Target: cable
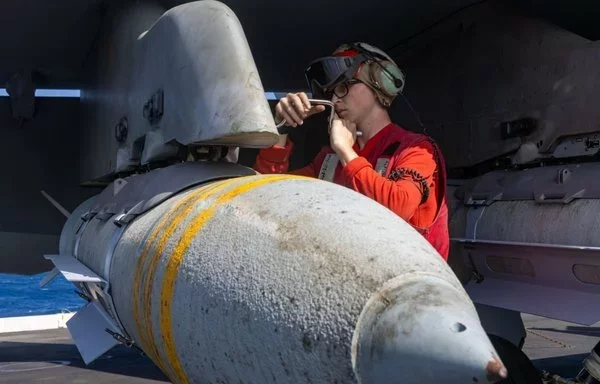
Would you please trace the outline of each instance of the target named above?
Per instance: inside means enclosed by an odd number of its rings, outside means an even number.
[[[398,93],[400,94],[407,105],[412,112],[418,123],[422,129],[422,133],[426,133],[426,128],[423,123],[418,114],[406,97],[403,92]]]

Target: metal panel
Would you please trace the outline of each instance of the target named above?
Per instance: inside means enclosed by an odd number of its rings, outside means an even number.
[[[600,321],[600,307],[591,304],[600,299],[600,282],[595,284],[585,283],[575,276],[574,265],[582,265],[595,270],[600,267],[600,247],[592,247],[493,241],[458,239],[452,239],[462,245],[464,252],[473,262],[473,267],[485,277],[481,283],[468,283],[465,288],[474,302],[586,325],[590,325]]]
[[[60,255],[44,255],[44,258],[51,260],[66,280],[72,283],[105,283],[105,280],[104,280],[91,270],[72,256]]]
[[[120,343],[105,330],[108,329],[116,333],[120,332],[118,328],[107,314],[97,302],[91,302],[79,311],[67,322],[67,326],[71,335],[75,342],[85,364],[89,364],[106,352]]]
[[[264,89],[243,29],[235,13],[224,4],[216,1],[207,0],[187,3],[168,10],[154,23],[150,29],[139,37],[133,48],[134,60],[130,90],[129,108],[127,115],[131,129],[130,145],[148,132],[158,130],[163,134],[165,146],[171,139],[185,145],[201,142],[246,147],[269,147],[277,142],[278,136],[273,116],[264,93]]]
[[[407,98],[425,123],[427,130],[440,144],[450,170],[458,168],[469,168],[468,174],[480,173],[505,156],[519,164],[526,164],[538,158],[550,155],[557,140],[563,137],[598,131],[599,108],[589,108],[589,100],[598,100],[598,45],[554,25],[532,17],[513,7],[511,2],[486,1],[434,26],[395,51],[388,52],[399,62],[410,79],[406,89]],[[501,123],[523,118],[535,119],[538,127],[532,134],[518,138],[502,139]],[[394,108],[398,114],[403,113],[407,128],[418,129],[410,109],[399,100]],[[581,152],[581,147],[570,149],[569,153]],[[568,3],[563,1],[563,7],[569,7]]]
[[[489,205],[496,201],[523,200],[533,200],[539,203],[560,203],[567,204],[577,198],[596,199],[600,198],[600,184],[597,177],[600,171],[600,163],[582,163],[567,165],[538,167],[520,171],[494,171],[468,182],[457,190],[457,194],[466,205]]]

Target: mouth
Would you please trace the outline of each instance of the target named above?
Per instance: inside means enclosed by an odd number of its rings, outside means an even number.
[[[340,116],[344,113],[348,112],[347,111],[346,109],[336,109],[336,113]]]

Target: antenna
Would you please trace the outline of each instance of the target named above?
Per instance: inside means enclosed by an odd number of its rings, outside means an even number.
[[[59,203],[43,190],[41,190],[41,194],[59,211],[68,219],[70,215],[70,214],[67,209],[66,209]]]

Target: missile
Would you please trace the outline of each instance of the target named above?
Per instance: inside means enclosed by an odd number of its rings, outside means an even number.
[[[66,255],[87,280],[79,283],[72,270],[62,273],[77,284],[90,303],[69,321],[69,328],[86,364],[117,343],[103,344],[89,339],[112,339],[105,329],[142,349],[174,383],[222,382],[227,383],[452,383],[492,383],[506,376],[506,370],[481,326],[473,304],[448,265],[420,234],[389,210],[370,199],[347,188],[316,179],[287,175],[259,175],[238,164],[183,163],[120,181],[76,209],[62,229],[60,256],[48,256],[64,268]],[[207,181],[180,191],[181,186],[164,180],[184,180],[183,175],[204,175]],[[221,174],[240,175],[216,178],[213,167],[221,169]]]
[[[403,383],[494,383],[508,374],[480,323],[474,306],[450,267],[416,230],[384,206],[350,189],[326,181],[290,175],[261,175],[237,162],[222,149],[233,147],[267,147],[277,141],[278,133],[242,28],[234,13],[222,3],[206,0],[181,5],[166,12],[133,44],[133,75],[126,106],[128,123],[120,131],[115,172],[129,172],[129,176],[114,180],[99,194],[81,204],[69,216],[62,230],[58,255],[46,255],[56,267],[42,282],[42,286],[61,273],[88,302],[66,324],[86,365],[120,343],[142,350],[174,383]],[[99,104],[95,110],[100,115],[115,112]],[[186,162],[175,156],[187,150]]]

